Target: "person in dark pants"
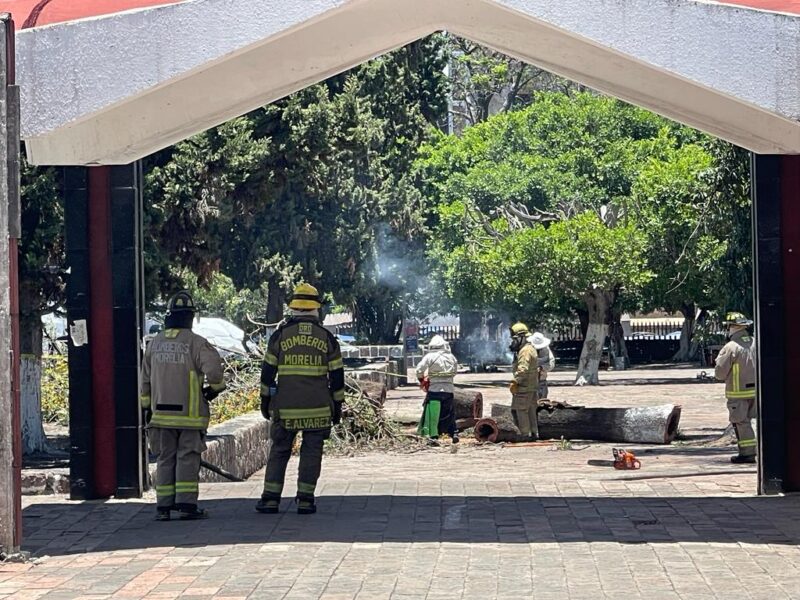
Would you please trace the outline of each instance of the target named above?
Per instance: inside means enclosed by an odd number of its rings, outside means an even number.
[[[447,343],[442,336],[436,335],[431,340],[428,346],[428,351],[416,368],[416,374],[420,383],[427,392],[423,407],[423,413],[418,430],[418,434],[431,440],[437,440],[441,432],[449,434],[454,444],[458,442],[455,418],[454,399],[454,378],[457,372],[458,362],[450,351]]]
[[[258,513],[278,513],[287,467],[296,435],[302,431],[296,502],[299,515],[316,513],[315,492],[321,470],[324,442],[329,438],[332,425],[340,422],[344,397],[344,368],[339,345],[334,335],[323,327],[319,320],[320,298],[316,288],[308,284],[301,284],[294,291],[289,307],[289,316],[270,337],[262,368],[261,381],[261,411],[264,418],[271,420],[270,433],[270,446],[262,495],[256,506]]]

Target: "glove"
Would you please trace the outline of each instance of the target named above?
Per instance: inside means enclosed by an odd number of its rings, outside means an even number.
[[[338,402],[334,401],[333,404],[332,421],[335,426],[341,422],[342,414],[342,402]]]
[[[146,408],[144,409],[143,410],[143,421],[145,425],[149,425],[150,422],[152,418],[152,412],[150,408]]]
[[[512,381],[509,387],[510,391],[512,394],[516,394],[518,390],[518,385],[516,381]]]
[[[221,391],[217,391],[209,386],[205,386],[202,391],[204,397],[206,401],[211,402],[221,393]]]
[[[267,420],[271,420],[270,407],[271,396],[261,396],[261,401],[260,410],[263,418]]]

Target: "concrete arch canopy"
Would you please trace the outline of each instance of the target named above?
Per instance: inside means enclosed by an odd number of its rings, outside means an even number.
[[[20,31],[17,36],[18,76],[23,98],[23,133],[31,160],[38,164],[124,164],[435,31],[445,29],[761,153],[800,153],[800,60],[800,16],[691,0],[384,0],[189,0],[177,3]],[[749,3],[778,4],[782,0],[743,0]]]

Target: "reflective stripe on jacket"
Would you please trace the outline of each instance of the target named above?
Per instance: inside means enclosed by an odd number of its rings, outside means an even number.
[[[277,384],[277,391],[272,400],[271,408],[287,430],[324,429],[332,426],[332,401],[340,402],[344,401],[344,376],[343,363],[338,342],[331,332],[320,325],[316,317],[291,317],[279,327],[270,338],[262,367],[261,382],[261,395],[271,396],[270,389]]]
[[[538,354],[531,344],[526,342],[524,346],[518,351],[514,358],[512,365],[512,369],[514,380],[517,384],[518,388],[518,393],[523,394],[534,392],[538,390]]]
[[[201,391],[205,378],[213,389],[220,391],[225,388],[222,363],[218,353],[204,337],[195,334],[189,329],[169,329],[158,334],[147,346],[142,365],[141,406],[152,410],[151,427],[206,430],[208,426],[210,409]]]
[[[458,369],[457,359],[449,352],[445,350],[441,350],[427,353],[416,367],[416,373],[418,380],[425,376],[426,372],[430,382],[429,392],[437,392],[454,393],[453,381]]]
[[[724,380],[726,385],[725,392],[726,397],[730,399],[754,399],[756,395],[755,384],[755,366],[751,349],[753,338],[745,331],[740,331],[733,334],[730,340],[721,350],[716,360],[715,369],[715,377],[719,380]]]

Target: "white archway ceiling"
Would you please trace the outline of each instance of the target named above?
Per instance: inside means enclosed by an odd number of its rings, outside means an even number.
[[[800,20],[798,16],[688,0],[191,0],[181,3],[21,31],[17,35],[18,81],[22,89],[23,131],[31,160],[38,164],[125,164],[435,31],[445,29],[761,153],[800,153]]]

